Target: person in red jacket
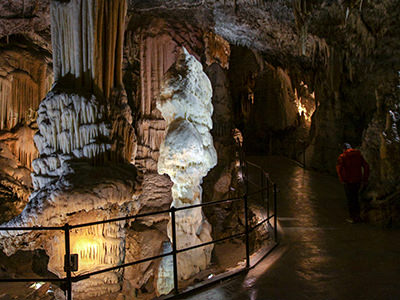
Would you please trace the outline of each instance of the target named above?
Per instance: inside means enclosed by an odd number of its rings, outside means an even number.
[[[361,185],[365,186],[368,182],[369,172],[369,166],[363,157],[360,151],[352,148],[350,144],[344,142],[343,148],[343,152],[338,158],[336,166],[337,173],[340,181],[344,184],[344,188],[346,196],[348,202],[348,206],[350,217],[349,222],[353,223],[361,221],[360,216],[360,209],[359,205],[358,196]]]

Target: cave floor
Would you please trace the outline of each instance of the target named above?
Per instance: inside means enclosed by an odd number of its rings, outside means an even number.
[[[335,177],[308,170],[304,170],[295,163],[282,157],[248,157],[250,161],[260,164],[269,171],[271,178],[278,184],[278,210],[280,230],[280,245],[262,262],[246,274],[240,275],[211,288],[183,298],[185,299],[208,300],[241,299],[261,300],[308,299],[400,299],[400,229],[383,229],[379,227],[362,223],[350,224],[346,222],[347,210],[343,188]]]

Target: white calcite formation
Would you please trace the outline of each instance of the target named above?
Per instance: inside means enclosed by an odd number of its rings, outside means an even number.
[[[120,214],[118,207],[132,200],[135,183],[135,168],[130,165],[106,165],[100,164],[111,147],[110,140],[110,125],[104,121],[104,108],[93,95],[87,96],[51,91],[39,106],[37,122],[39,130],[34,139],[40,155],[32,164],[34,172],[32,175],[34,190],[27,205],[20,215],[3,226],[61,226],[66,223],[75,224],[112,218]],[[78,254],[80,258],[80,266],[79,273],[116,265],[123,260],[123,254],[125,231],[123,224],[110,223],[86,228],[71,232],[71,251]],[[39,238],[35,238],[38,232],[9,232],[1,231],[0,235],[4,253],[11,254],[20,249],[35,249],[43,246],[50,258],[48,269],[62,278],[66,275],[63,270],[64,240],[61,232],[47,232]],[[119,291],[118,273],[106,273],[74,284],[75,298],[82,298],[86,295],[97,296],[105,293]],[[96,209],[101,209],[101,212],[94,213]]]
[[[58,153],[63,150],[41,155],[33,164],[35,171],[33,178],[36,190],[31,194],[29,202],[21,214],[2,226],[61,226],[66,223],[76,224],[107,219],[127,214],[121,207],[130,202],[135,188],[135,168],[131,165],[106,165],[93,166],[91,160],[84,158],[77,158],[74,154],[93,156],[93,152],[84,152],[85,145],[80,148],[74,149],[70,152]],[[125,229],[124,224],[110,223],[71,231],[71,252],[79,255],[79,270],[76,274],[113,266],[122,262],[124,258]],[[32,232],[12,231],[7,232],[1,231],[1,245],[5,253],[11,254],[20,249],[31,250],[44,247],[50,258],[48,269],[60,277],[64,277],[63,264],[63,259],[65,251],[63,232]],[[74,298],[83,300],[88,295],[95,296],[118,291],[120,287],[118,272],[110,272],[73,284]],[[100,143],[95,134],[88,139],[90,144],[103,145],[94,148],[99,150],[98,157],[109,145]],[[40,145],[43,152],[51,148],[50,143],[45,143]],[[48,142],[53,136],[50,131],[43,139]],[[39,130],[43,130],[43,125],[39,124]]]
[[[158,166],[158,174],[168,174],[173,183],[172,190],[173,201],[171,206],[179,207],[202,203],[202,190],[201,185],[202,179],[217,162],[217,157],[210,131],[212,127],[212,119],[213,107],[211,102],[212,92],[211,84],[200,63],[184,48],[176,63],[167,73],[164,80],[160,99],[157,103],[157,107],[161,112],[168,125],[165,139],[161,145]],[[203,215],[201,208],[196,208],[176,212],[176,227],[177,249],[180,249],[211,241],[211,227]],[[211,259],[212,245],[208,245],[178,255],[178,275],[180,280],[187,279],[207,267]],[[163,280],[166,271],[170,262],[168,258],[162,261],[159,272],[158,293],[167,293],[172,289],[171,281]],[[171,221],[168,227],[168,237],[172,240]]]
[[[39,131],[35,138],[35,142],[41,156],[32,163],[34,174],[32,177],[34,188],[39,189],[46,187],[47,184],[56,182],[59,178],[70,174],[72,170],[68,162],[75,158],[91,158],[98,157],[102,155],[111,148],[110,139],[110,125],[104,122],[104,107],[96,99],[94,95],[87,97],[74,94],[59,93],[51,91],[39,106],[37,122],[39,127]]]

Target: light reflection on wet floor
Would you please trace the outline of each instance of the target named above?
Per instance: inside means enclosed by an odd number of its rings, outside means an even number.
[[[282,157],[251,157],[250,160],[263,166],[268,171],[279,187],[278,204],[279,223],[283,232],[280,245],[271,255],[248,273],[234,278],[210,289],[190,296],[184,299],[208,300],[247,299],[255,300],[314,299],[347,299],[351,300],[362,299],[400,299],[400,230],[386,230],[366,224],[349,224],[345,222],[347,210],[343,188],[335,177],[303,169],[293,162]]]

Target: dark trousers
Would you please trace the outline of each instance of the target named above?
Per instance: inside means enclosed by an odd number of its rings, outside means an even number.
[[[359,221],[360,219],[360,208],[358,199],[358,195],[360,188],[361,184],[359,183],[345,183],[344,185],[345,193],[347,198],[348,204],[349,214],[351,218],[355,221]]]

